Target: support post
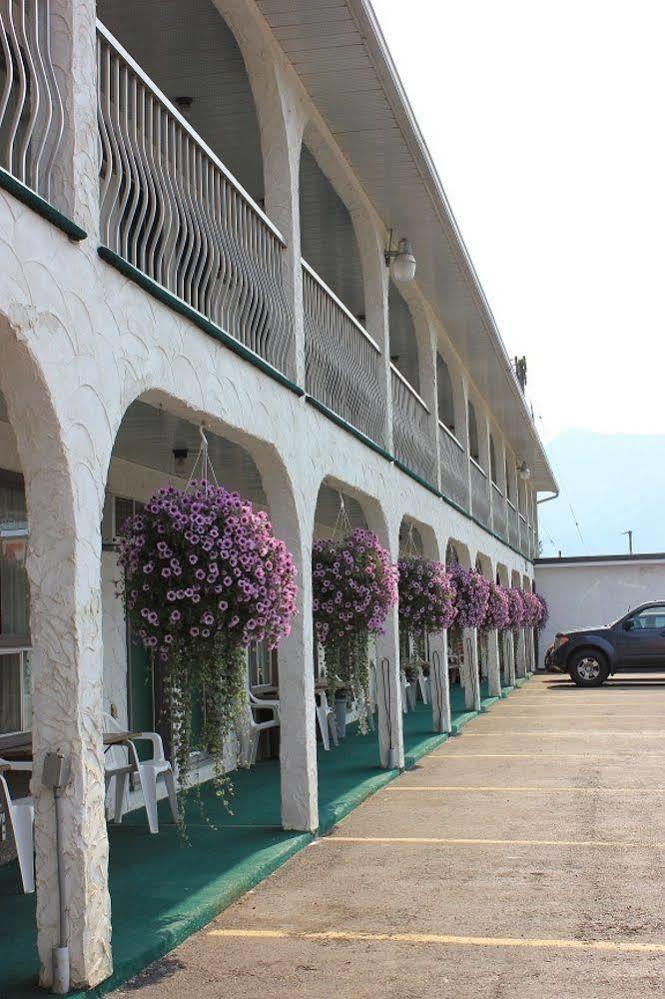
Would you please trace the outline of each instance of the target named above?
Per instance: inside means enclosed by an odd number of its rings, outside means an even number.
[[[430,634],[429,638],[431,691],[432,702],[433,728],[435,732],[450,733],[452,728],[448,664],[447,657],[447,630]]]
[[[499,653],[499,635],[496,630],[492,630],[487,633],[488,659],[488,679],[489,695],[492,697],[501,697],[501,683]]]
[[[465,705],[467,709],[479,712],[481,707],[481,698],[479,668],[478,647],[477,628],[464,628],[464,635],[465,694]]]
[[[384,634],[378,637],[376,642],[378,725],[380,764],[383,769],[404,768],[403,723],[399,652],[399,634],[398,613],[396,605],[390,612],[386,621]]]

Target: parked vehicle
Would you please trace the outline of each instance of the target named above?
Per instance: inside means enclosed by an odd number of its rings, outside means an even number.
[[[568,673],[576,684],[583,687],[600,686],[611,675],[624,669],[665,670],[665,600],[639,605],[610,625],[557,633],[554,646],[549,657],[551,665]]]

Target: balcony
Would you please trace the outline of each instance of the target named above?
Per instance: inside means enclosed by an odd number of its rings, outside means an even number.
[[[285,296],[283,278],[283,236],[190,125],[102,24],[98,22],[98,115],[100,146],[100,239],[106,247],[286,376],[293,377],[292,318]]]
[[[507,514],[508,524],[508,541],[514,548],[518,548],[519,544],[519,535],[518,516],[517,511],[511,501],[508,500]]]
[[[433,450],[433,443],[430,432],[431,421],[429,409],[420,396],[394,364],[391,364],[391,380],[393,411],[393,448],[395,455],[400,462],[431,484],[435,477],[435,466]]]
[[[504,497],[499,487],[494,483],[492,483],[492,502],[493,522],[494,532],[505,540],[507,527],[506,520],[506,506]]]
[[[471,501],[473,516],[485,526],[489,526],[490,522],[490,502],[487,473],[482,468],[472,457],[470,463]]]
[[[443,422],[439,421],[439,447],[441,478],[441,488],[445,495],[464,509],[468,509],[468,484],[466,455],[464,447],[448,429]]]
[[[303,261],[303,298],[305,341],[306,392],[381,446],[385,444],[381,350],[361,324],[308,264]]]

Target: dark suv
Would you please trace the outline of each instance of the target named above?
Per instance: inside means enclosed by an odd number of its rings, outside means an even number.
[[[611,625],[557,633],[554,645],[550,654],[550,661],[553,666],[569,673],[575,683],[583,687],[599,686],[612,674],[622,669],[665,670],[665,601],[644,604],[632,610]]]

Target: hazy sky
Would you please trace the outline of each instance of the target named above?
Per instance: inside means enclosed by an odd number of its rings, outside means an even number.
[[[663,124],[665,3],[558,0],[557,4],[528,0],[373,0],[374,7],[510,354],[528,354],[529,394],[543,421],[538,428],[546,441],[569,426],[605,432],[665,432],[665,318],[662,297],[665,226],[665,129]]]

